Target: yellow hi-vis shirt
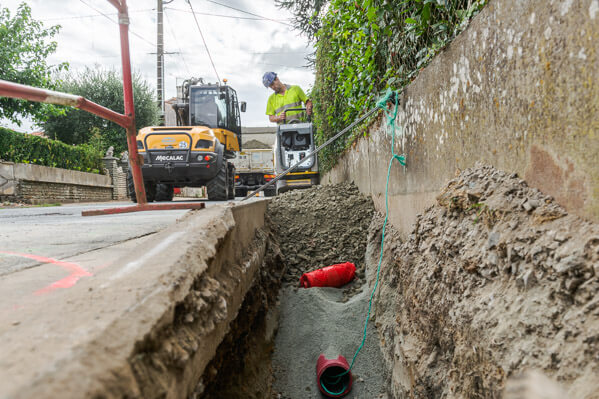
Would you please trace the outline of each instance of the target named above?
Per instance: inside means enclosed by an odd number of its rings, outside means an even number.
[[[296,85],[288,86],[284,94],[272,93],[268,99],[266,110],[266,115],[278,115],[290,108],[301,108],[303,103],[305,103],[308,99],[302,89]],[[291,111],[286,114],[288,120],[291,115],[302,113],[302,111]]]

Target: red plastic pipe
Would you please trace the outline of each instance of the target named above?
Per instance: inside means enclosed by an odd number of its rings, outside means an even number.
[[[300,278],[300,286],[305,288],[316,287],[334,287],[339,288],[354,279],[356,268],[354,264],[349,262],[329,266],[306,273],[303,274]]]
[[[189,203],[178,203],[149,204],[139,204],[132,206],[112,208],[96,210],[83,211],[81,216],[94,216],[118,214],[135,212],[144,211],[167,210],[196,209],[204,209],[206,204],[202,202],[198,203]]]
[[[344,356],[339,355],[337,359],[327,359],[323,353],[318,358],[316,367],[317,375],[317,382],[319,389],[326,397],[339,398],[344,396],[350,392],[352,387],[352,375],[350,370],[349,372],[349,364]]]

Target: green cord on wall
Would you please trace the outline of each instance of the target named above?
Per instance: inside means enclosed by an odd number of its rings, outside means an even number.
[[[403,166],[407,165],[405,155],[399,155],[395,153],[395,136],[396,126],[395,122],[399,108],[398,99],[399,92],[393,91],[388,88],[386,93],[377,103],[377,107],[382,109],[387,117],[387,124],[391,126],[392,132],[391,150],[392,156],[389,161],[386,181],[385,194],[385,217],[382,229],[381,247],[375,282],[369,301],[369,305],[364,327],[363,338],[359,347],[353,357],[348,372],[352,369],[357,356],[364,345],[366,338],[368,321],[370,316],[373,298],[378,285],[383,257],[384,243],[385,235],[389,212],[388,199],[388,192],[391,169],[395,159]],[[387,110],[387,104],[393,96],[394,109],[392,114]]]
[[[377,269],[375,284],[370,297],[368,310],[365,322],[362,340],[352,359],[349,369],[334,377],[341,377],[350,372],[354,365],[356,358],[363,347],[367,336],[367,326],[371,311],[372,303],[375,292],[378,285],[383,256],[385,233],[388,220],[389,211],[388,200],[388,192],[391,169],[394,160],[398,161],[402,166],[406,166],[406,156],[403,154],[399,155],[395,153],[395,136],[396,126],[395,122],[399,106],[399,99],[398,101],[399,92],[388,89],[385,94],[376,104],[377,107],[382,109],[387,117],[387,124],[391,126],[392,130],[391,150],[392,154],[389,162],[386,181],[385,194],[385,218],[383,223],[380,254]],[[394,105],[393,113],[388,112],[387,105],[391,98]],[[339,395],[340,393],[329,392],[325,385],[321,384],[324,390],[331,395]]]

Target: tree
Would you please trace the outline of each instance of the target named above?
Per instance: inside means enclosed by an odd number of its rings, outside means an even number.
[[[57,139],[69,144],[78,144],[94,142],[94,145],[102,145],[104,150],[113,145],[115,155],[127,149],[126,130],[116,124],[84,111],[73,108],[67,108],[64,115],[50,116],[43,124],[44,130],[50,138]],[[122,80],[120,72],[113,70],[104,70],[96,66],[95,68],[87,68],[78,74],[65,77],[61,83],[60,90],[72,94],[79,95],[117,112],[123,113],[124,107]],[[136,129],[158,124],[159,113],[154,96],[154,90],[136,72],[133,76],[133,90],[135,109]]]
[[[57,73],[68,68],[68,63],[62,63],[55,65],[48,65],[46,58],[57,50],[57,42],[50,40],[59,32],[60,26],[52,26],[45,29],[42,23],[31,18],[31,8],[25,3],[21,3],[17,10],[16,14],[12,17],[9,8],[0,8],[0,79],[41,88],[56,89],[56,82],[51,78]],[[43,121],[50,114],[60,112],[58,107],[46,104],[0,97],[0,118],[6,118],[12,122],[21,125],[21,117],[30,117],[36,121]]]
[[[278,7],[290,10],[294,16],[292,23],[294,28],[305,34],[311,42],[315,42],[316,38],[316,34],[321,27],[321,16],[325,11],[329,0],[275,0],[275,3]]]

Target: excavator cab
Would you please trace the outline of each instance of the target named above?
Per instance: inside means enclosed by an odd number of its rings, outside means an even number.
[[[183,82],[183,85],[179,87],[180,97],[183,101],[173,105],[177,118],[177,126],[206,126],[221,134],[217,137],[225,147],[225,151],[233,158],[233,151],[241,151],[241,132],[240,111],[245,112],[247,103],[238,101],[236,90],[227,85],[209,84],[204,84],[202,80],[191,79]]]
[[[191,187],[205,186],[209,200],[225,200],[234,198],[234,185],[235,167],[231,161],[241,149],[241,133],[240,110],[244,113],[246,106],[245,102],[239,103],[235,90],[225,84],[205,84],[202,79],[187,79],[178,89],[178,101],[173,106],[177,122],[177,126],[163,126],[147,127],[140,130],[137,137],[138,151],[143,157],[142,173],[148,201],[172,200],[174,188],[186,186]],[[136,201],[132,177],[128,175],[128,190],[132,200]]]

